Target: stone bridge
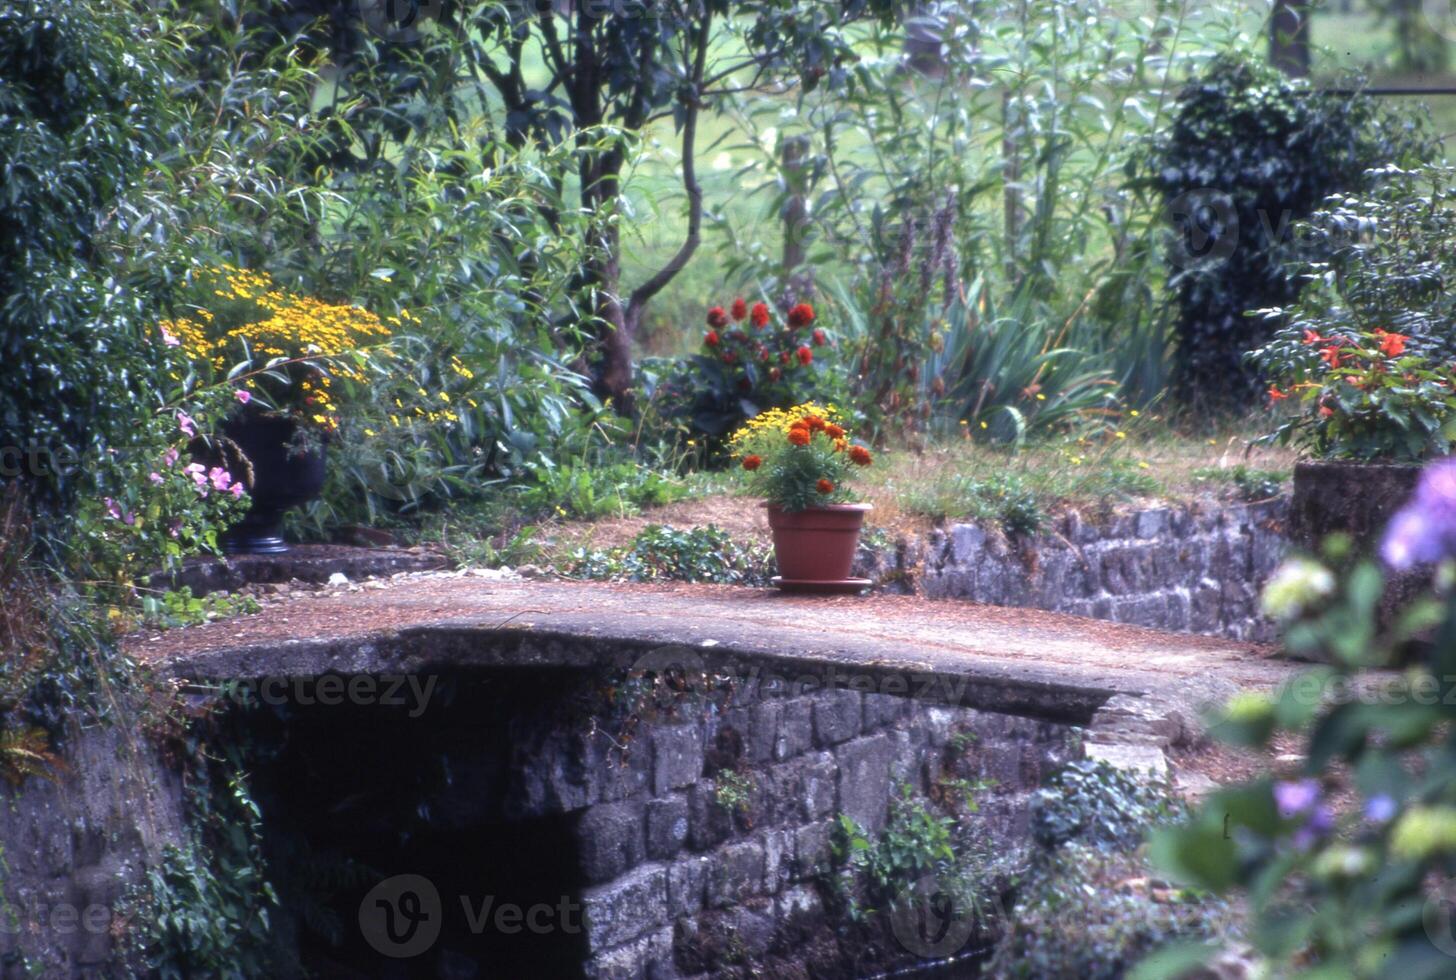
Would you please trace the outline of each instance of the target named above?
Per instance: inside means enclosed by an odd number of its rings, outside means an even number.
[[[255,707],[239,714],[260,760],[252,773],[275,866],[286,876],[288,854],[328,855],[367,874],[334,897],[346,939],[329,943],[296,921],[280,936],[310,968],[331,975],[710,977],[744,966],[779,975],[864,977],[915,966],[926,954],[913,944],[846,945],[829,920],[821,881],[835,821],[843,813],[875,835],[903,786],[931,797],[950,783],[978,788],[977,822],[995,848],[1012,855],[1025,839],[1029,795],[1054,768],[1082,754],[1162,770],[1166,747],[1197,737],[1196,710],[1242,687],[1273,688],[1290,672],[1259,646],[1036,612],[896,596],[811,598],[711,585],[634,586],[514,581],[469,574],[431,574],[291,599],[252,616],[132,640],[129,651],[153,671],[212,701],[234,697]],[[370,911],[404,882],[425,897],[433,931],[420,950],[403,949]],[[65,877],[71,901],[96,904],[114,899],[83,867]],[[102,866],[137,835],[111,833],[111,844],[85,848],[84,860]],[[283,882],[285,904],[305,885]]]

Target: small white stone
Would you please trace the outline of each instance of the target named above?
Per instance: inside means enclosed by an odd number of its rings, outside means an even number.
[[[348,585],[350,581],[344,573],[338,572],[330,574],[327,584],[331,586],[337,586]]]

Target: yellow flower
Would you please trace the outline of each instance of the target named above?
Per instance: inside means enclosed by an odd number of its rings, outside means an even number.
[[[1038,393],[1035,398],[1039,401],[1045,401],[1047,396],[1043,393]]]
[[[375,431],[367,427],[363,429],[364,434],[368,437],[373,437],[377,435]]]
[[[1120,430],[1115,432],[1115,437],[1119,439],[1126,439],[1126,432]]]
[[[1140,411],[1134,409],[1129,412],[1130,416],[1136,418],[1140,416]]]

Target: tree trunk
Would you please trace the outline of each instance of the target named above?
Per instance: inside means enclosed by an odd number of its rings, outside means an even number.
[[[1288,76],[1299,78],[1307,77],[1310,70],[1309,21],[1310,9],[1309,0],[1276,0],[1270,23],[1270,61]]]

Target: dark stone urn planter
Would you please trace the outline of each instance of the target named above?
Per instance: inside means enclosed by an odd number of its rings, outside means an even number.
[[[1383,464],[1340,461],[1305,461],[1297,464],[1294,473],[1291,515],[1291,534],[1295,546],[1312,551],[1326,535],[1341,531],[1352,537],[1360,551],[1371,555],[1378,547],[1380,538],[1393,515],[1413,494],[1421,469],[1417,464]]]
[[[1346,461],[1304,461],[1295,465],[1291,511],[1291,541],[1296,547],[1316,554],[1321,541],[1330,533],[1343,532],[1351,537],[1357,554],[1375,558],[1384,532],[1392,517],[1413,495],[1422,467],[1418,464],[1361,463]],[[1387,587],[1378,608],[1378,619],[1385,625],[1430,583],[1430,572],[1418,569],[1405,573],[1387,575]]]
[[[250,508],[241,520],[222,536],[224,551],[233,554],[275,554],[289,551],[289,546],[283,539],[283,520],[285,511],[317,498],[325,482],[325,448],[322,440],[316,440],[304,450],[295,445],[299,425],[292,417],[246,409],[228,418],[222,427],[222,434],[247,458],[252,480],[243,478],[252,502]]]
[[[850,576],[865,515],[873,507],[869,504],[837,504],[811,508],[797,512],[789,512],[773,504],[766,504],[779,574],[774,581],[783,591],[813,593],[855,593],[872,584],[869,580]]]

